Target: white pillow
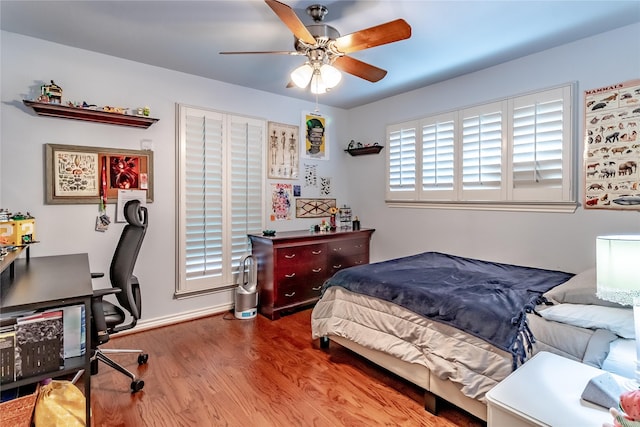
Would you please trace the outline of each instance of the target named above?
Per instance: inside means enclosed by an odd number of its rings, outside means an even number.
[[[593,329],[606,329],[624,338],[631,339],[635,339],[633,308],[620,308],[595,305],[571,304],[558,304],[539,310],[539,314],[545,319],[568,324],[579,327]]]

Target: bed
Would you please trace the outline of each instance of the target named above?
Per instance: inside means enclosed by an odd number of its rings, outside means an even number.
[[[618,330],[610,324],[626,325],[626,314],[632,315],[632,310],[598,299],[595,295],[595,269],[577,274],[496,263],[434,252],[425,253],[342,270],[324,283],[321,299],[313,309],[311,322],[313,339],[320,338],[324,347],[331,340],[363,356],[386,369],[416,384],[425,390],[425,409],[435,413],[439,399],[443,399],[486,421],[485,393],[537,352],[548,351],[601,368],[610,354],[611,343],[619,339],[628,339],[631,332]],[[583,307],[592,307],[594,311],[585,323]],[[582,318],[577,321],[566,320],[572,316]]]

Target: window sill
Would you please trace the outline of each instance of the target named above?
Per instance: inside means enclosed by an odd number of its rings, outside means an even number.
[[[579,206],[579,202],[478,202],[428,201],[399,201],[385,200],[386,205],[390,207],[431,209],[479,210],[488,211],[506,211],[529,212],[566,213],[574,213]]]

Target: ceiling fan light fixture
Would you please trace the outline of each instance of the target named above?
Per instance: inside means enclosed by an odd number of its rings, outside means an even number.
[[[323,81],[328,89],[330,89],[336,86],[340,83],[342,76],[341,72],[336,68],[331,65],[327,64],[323,64],[320,68],[320,72]]]
[[[314,71],[313,67],[307,62],[301,66],[292,71],[290,75],[291,79],[296,86],[300,88],[305,88],[308,86]]]

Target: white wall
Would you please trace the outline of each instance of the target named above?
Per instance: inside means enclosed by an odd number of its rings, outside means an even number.
[[[432,250],[498,261],[577,272],[595,264],[595,236],[607,233],[640,233],[640,211],[602,211],[578,209],[575,214],[468,211],[398,208],[389,208],[384,204],[385,169],[385,148],[381,155],[353,158],[349,166],[352,176],[349,194],[356,214],[361,215],[362,225],[376,228],[372,257],[377,260]],[[386,125],[534,90],[577,81],[579,93],[578,132],[576,136],[576,155],[582,159],[583,111],[583,91],[640,78],[640,23],[483,70],[351,110],[348,112],[350,136],[364,142],[384,141]],[[582,160],[578,160],[580,165],[578,188],[582,188]],[[427,54],[423,66],[429,67]],[[579,200],[585,195],[581,189]]]
[[[135,271],[143,286],[143,317],[149,319],[226,306],[232,302],[232,293],[228,292],[179,300],[173,298],[175,287],[176,225],[175,102],[257,117],[286,124],[300,124],[303,111],[314,111],[315,103],[312,98],[307,102],[271,94],[64,46],[7,32],[1,32],[1,93],[0,206],[13,212],[28,211],[36,217],[36,232],[39,243],[32,247],[32,256],[88,252],[92,271],[106,272],[123,224],[113,222],[105,234],[94,230],[98,205],[48,205],[44,203],[44,143],[135,149],[141,149],[141,139],[149,139],[153,142],[155,199],[149,206],[149,228]],[[152,116],[161,119],[147,129],[143,129],[37,116],[21,102],[39,94],[39,86],[51,79],[63,87],[63,101],[85,101],[102,105],[134,107],[149,105]],[[327,117],[330,148],[331,161],[300,161],[318,165],[318,175],[332,177],[333,195],[339,203],[346,200],[346,188],[340,184],[347,180],[339,135],[347,134],[344,110],[320,106],[320,112]],[[279,230],[308,228],[318,220],[270,221],[265,207],[265,227]],[[319,189],[302,187],[302,197],[319,197]],[[114,205],[109,205],[108,214],[115,219]],[[105,278],[96,287],[109,286]],[[303,185],[301,180],[284,182]],[[269,185],[265,192],[270,201]]]

